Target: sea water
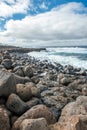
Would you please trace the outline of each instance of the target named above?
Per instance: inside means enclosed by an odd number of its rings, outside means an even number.
[[[85,69],[87,69],[87,48],[86,46],[82,47],[81,46],[77,47],[49,47],[45,49],[47,50],[38,52],[32,52],[28,53],[29,55],[36,58],[36,59],[43,60],[47,60],[53,63],[60,63],[60,64],[65,66],[66,65],[71,65],[75,67],[79,67]]]

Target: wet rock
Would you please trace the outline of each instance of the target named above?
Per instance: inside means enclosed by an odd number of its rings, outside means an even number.
[[[18,96],[24,101],[28,101],[32,96],[32,92],[30,87],[23,84],[17,84],[16,87],[16,91]]]
[[[16,122],[14,123],[13,128],[12,130],[19,130],[20,126],[20,125],[24,119],[32,119],[41,118],[45,118],[46,119],[48,124],[56,123],[54,122],[56,121],[55,118],[52,113],[49,109],[50,108],[48,108],[44,105],[37,105],[33,107],[22,115],[22,116],[18,118]]]
[[[20,115],[24,113],[28,108],[26,104],[15,94],[11,94],[8,99],[6,105],[9,110],[14,113],[18,115]]]
[[[10,123],[9,116],[6,110],[5,108],[4,110],[4,108],[0,106],[0,130],[10,130]]]
[[[0,71],[0,96],[3,96],[8,97],[11,93],[15,93],[16,91],[16,84],[15,79],[13,74],[6,71]]]
[[[48,127],[47,123],[45,119],[46,118],[40,118],[36,119],[25,119],[22,123],[20,127],[20,130],[49,130]]]

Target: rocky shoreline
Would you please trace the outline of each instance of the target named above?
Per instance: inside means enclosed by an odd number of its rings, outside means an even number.
[[[11,50],[4,48],[6,49],[1,49],[0,56],[0,130],[87,130],[87,75],[86,70],[81,70],[81,68],[73,68],[75,67],[69,65],[65,66],[63,66],[60,64],[56,64],[54,65],[45,60],[46,61],[40,61],[33,58],[24,53],[30,50],[24,51],[20,51],[22,50],[18,48],[13,49],[9,49]],[[42,49],[40,49],[36,51],[40,51]]]

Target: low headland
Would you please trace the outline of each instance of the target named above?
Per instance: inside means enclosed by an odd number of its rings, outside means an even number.
[[[40,49],[34,48],[22,48],[10,46],[0,46],[0,130],[87,130],[87,75],[86,70],[82,70],[81,68],[76,68],[70,65],[62,66],[61,64],[57,63],[54,65],[46,60],[42,61],[36,59],[27,55],[28,52],[33,51],[38,51],[45,50],[45,48],[38,48]]]

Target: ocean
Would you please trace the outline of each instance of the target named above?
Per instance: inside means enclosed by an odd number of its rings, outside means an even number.
[[[46,51],[36,52],[31,52],[27,54],[33,57],[42,61],[43,60],[47,60],[52,63],[60,63],[60,64],[65,66],[66,65],[71,65],[75,67],[79,67],[83,69],[87,69],[87,46],[81,46],[77,47],[48,47],[47,46]]]

